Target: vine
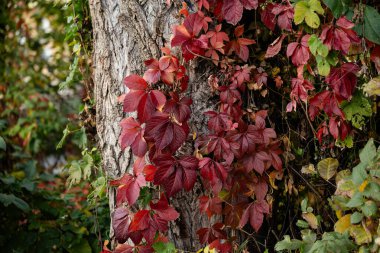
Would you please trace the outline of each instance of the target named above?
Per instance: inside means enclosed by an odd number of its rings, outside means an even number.
[[[130,147],[134,156],[133,171],[125,174],[122,178],[111,181],[109,185],[117,187],[117,207],[113,215],[113,225],[118,246],[114,252],[170,252],[173,246],[164,235],[168,230],[168,222],[176,220],[180,215],[169,203],[170,198],[182,190],[191,191],[199,174],[206,193],[198,199],[200,210],[216,223],[197,231],[200,242],[219,252],[230,252],[238,247],[233,230],[251,237],[250,226],[256,234],[263,225],[265,215],[269,215],[273,207],[273,198],[268,193],[270,188],[276,189],[275,180],[283,177],[284,160],[287,164],[290,151],[289,144],[275,132],[276,124],[271,119],[278,109],[266,104],[272,94],[280,94],[282,100],[287,99],[286,111],[289,115],[301,107],[309,125],[309,129],[319,143],[320,150],[333,149],[340,143],[349,146],[348,141],[355,136],[355,127],[361,126],[372,113],[368,112],[360,116],[361,124],[354,120],[346,106],[352,101],[367,101],[357,84],[372,77],[368,53],[378,69],[379,38],[360,33],[366,38],[360,38],[354,21],[361,22],[361,15],[348,17],[356,6],[352,3],[339,9],[328,1],[323,1],[330,9],[323,6],[319,0],[285,1],[278,2],[253,0],[196,0],[193,12],[185,4],[180,13],[184,18],[184,23],[174,26],[171,47],[180,47],[184,64],[174,55],[169,47],[162,48],[163,57],[144,61],[147,69],[142,77],[134,74],[126,77],[123,82],[130,91],[120,97],[125,113],[137,113],[122,120],[120,142],[122,149]],[[197,58],[208,59],[214,66],[214,73],[209,77],[210,93],[216,101],[214,110],[203,112],[208,118],[208,133],[195,133],[193,154],[182,155],[178,152],[184,143],[190,141],[191,98],[186,95],[189,79],[186,73],[186,63]],[[260,21],[251,21],[253,11],[260,16]],[[275,40],[268,45],[261,40],[266,41],[275,34]],[[284,63],[285,71],[276,66],[276,62]],[[211,217],[223,215],[223,223]],[[372,25],[372,21],[361,23],[364,27]],[[263,45],[267,46],[266,50],[259,51]],[[320,16],[326,14],[322,24]],[[133,245],[126,242],[132,240]]]

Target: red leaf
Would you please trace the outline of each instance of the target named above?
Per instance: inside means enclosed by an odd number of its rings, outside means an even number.
[[[266,52],[265,57],[265,58],[269,58],[274,56],[278,54],[279,53],[281,49],[283,39],[287,36],[284,34],[283,34],[274,41],[270,44]]]
[[[146,91],[144,90],[132,90],[125,94],[123,104],[123,111],[126,112],[131,112],[136,111],[139,104],[141,100],[145,95],[146,97]]]
[[[237,85],[239,88],[240,89],[244,91],[245,86],[241,85],[245,82],[249,82],[250,80],[250,74],[252,67],[249,67],[246,65],[242,66],[236,66],[235,68],[235,72],[233,76],[233,79],[237,81]]]
[[[227,172],[223,165],[220,164],[207,157],[204,158],[203,158],[199,161],[199,165],[201,176],[205,179],[209,181],[214,191],[214,192],[218,193],[222,188],[223,184],[226,180],[227,176]]]
[[[186,140],[189,130],[186,122],[182,123],[177,122],[174,118],[170,117],[170,115],[166,113],[158,113],[150,119],[146,124],[145,137],[149,139],[153,139],[155,143],[157,149],[162,150],[168,148],[171,152],[175,152],[183,143]]]
[[[272,9],[272,13],[277,16],[277,23],[280,28],[285,30],[290,31],[292,30],[292,21],[294,17],[294,11],[293,7],[290,3],[289,1],[284,1],[280,4],[276,4],[274,8]]]
[[[302,78],[292,78],[292,90],[290,96],[291,100],[294,101],[298,101],[300,100],[306,103],[308,99],[308,91],[314,89],[314,87],[309,81]],[[291,104],[294,108],[295,110],[296,108],[296,103],[292,104]],[[289,102],[288,106],[290,104]]]
[[[216,239],[218,240],[214,240],[211,244],[210,242],[210,249],[217,249],[217,252],[222,253],[228,253],[232,252],[232,247],[230,242],[223,240],[222,240]],[[222,242],[223,241],[225,242]]]
[[[202,196],[200,197],[199,198],[199,203],[200,209],[201,211],[206,213],[209,218],[214,215],[217,214],[221,214],[222,212],[222,200],[218,197],[210,198],[206,196]]]
[[[266,128],[265,125],[265,119],[259,116],[256,116],[255,123],[255,125],[249,125],[248,128],[247,133],[253,137],[253,135],[256,139],[255,143],[260,143],[269,144],[270,140],[273,139],[277,138],[276,132],[271,128]]]
[[[199,10],[203,7],[208,10],[209,10],[209,4],[208,0],[196,0],[196,1],[198,4],[198,8]]]
[[[136,232],[134,231],[144,230],[148,228],[149,226],[150,214],[149,210],[140,210],[134,215],[130,224],[129,229],[130,232]]]
[[[280,141],[274,141],[276,142],[271,142],[268,146],[267,152],[269,155],[271,159],[270,160],[271,165],[277,170],[281,171],[282,169],[282,161],[279,155],[283,153],[281,149],[280,148]]]
[[[287,48],[287,57],[291,58],[293,64],[297,66],[306,64],[310,57],[309,49],[308,45],[308,41],[310,37],[310,35],[306,35],[302,37],[301,43],[295,42],[290,43]]]
[[[336,26],[330,25],[324,26],[320,38],[325,45],[330,49],[334,49],[342,52],[347,55],[351,44],[356,44],[360,43],[360,39],[354,30],[352,30],[354,24],[343,16],[336,22]]]
[[[262,201],[260,200],[264,200],[266,195],[268,191],[268,185],[266,181],[262,178],[256,182],[254,186],[254,192],[257,200]]]
[[[372,52],[371,53],[370,58],[372,62],[374,62],[376,68],[378,73],[380,73],[380,45],[376,45],[374,49],[370,51]]]
[[[221,223],[215,223],[212,227],[208,228],[202,228],[197,231],[198,236],[201,243],[202,244],[210,243],[217,239],[226,239],[227,235],[226,234],[223,230],[224,225]]]
[[[225,224],[230,226],[235,229],[236,228],[238,227],[244,210],[245,210],[246,204],[242,202],[234,205],[226,205],[226,206],[223,211],[223,213],[225,216]]]
[[[235,36],[238,37],[236,40],[232,40],[226,47],[228,55],[231,55],[234,51],[245,63],[248,59],[249,55],[249,50],[247,46],[256,43],[255,40],[245,38],[241,38],[242,35],[244,30],[244,26],[243,25],[236,28],[235,29]],[[235,0],[238,1],[240,0]]]
[[[222,10],[224,15],[225,20],[229,23],[233,25],[235,25],[241,20],[243,12],[243,4],[239,1],[241,0],[227,0],[229,1],[224,1]]]
[[[248,207],[244,212],[240,222],[239,226],[242,227],[249,221],[251,225],[255,230],[257,233],[262,225],[264,218],[264,214],[269,214],[269,207],[268,203],[264,200],[258,200],[260,201],[256,201],[248,206]]]
[[[338,123],[337,122],[335,117],[331,117],[333,118],[330,118],[329,123],[329,130],[331,135],[336,139],[338,139],[339,135]]]
[[[248,10],[257,9],[258,5],[258,0],[241,0],[242,5],[243,3],[244,8]]]
[[[178,160],[170,155],[169,154],[157,156],[154,160],[155,165],[157,166],[157,170],[154,177],[154,183],[156,184],[163,185],[168,197],[172,196],[178,192],[183,188],[188,191],[192,189],[196,181],[196,170],[198,167],[198,161],[195,157],[187,156],[182,157]]]
[[[224,1],[222,10],[224,15],[225,20],[229,23],[233,25],[235,25],[241,20],[244,8],[248,10],[255,9],[257,9],[258,5],[258,0],[227,0],[229,1]]]
[[[116,195],[117,205],[119,205],[126,201],[127,201],[129,205],[133,205],[135,203],[139,196],[140,192],[140,188],[146,185],[145,177],[141,174],[136,175],[135,177],[127,173],[120,179],[111,181],[110,184],[112,186],[119,186],[117,189]]]
[[[242,120],[241,122],[240,120],[238,129],[233,130],[228,132],[227,135],[227,139],[230,141],[231,149],[235,156],[239,158],[241,157],[248,152],[249,152],[255,148],[255,143],[261,143],[261,140],[258,140],[258,138],[262,138],[256,133],[256,129],[253,125],[247,126]]]
[[[127,244],[119,244],[115,249],[114,253],[133,253],[135,247]]]
[[[244,166],[247,173],[251,171],[253,169],[261,175],[265,171],[266,167],[265,163],[271,160],[271,158],[268,154],[268,153],[263,150],[257,149],[245,155],[242,159],[242,163]]]
[[[326,81],[337,95],[345,99],[350,100],[355,89],[356,88],[357,80],[356,74],[360,69],[356,64],[352,63],[343,63],[340,67],[331,69],[330,74],[326,77]]]
[[[219,113],[212,111],[208,111],[204,113],[205,115],[210,117],[209,121],[208,122],[208,129],[215,132],[215,133],[219,133],[224,131],[228,131],[231,128],[232,122],[229,116],[225,113]]]
[[[272,3],[268,3],[265,8],[261,13],[261,20],[264,24],[267,27],[271,30],[274,31],[276,23],[276,15],[272,13],[273,9],[278,5],[276,5]]]
[[[232,84],[228,86],[221,86],[219,87],[220,95],[220,101],[227,104],[231,105],[237,102],[240,102],[241,100],[241,94],[237,88],[237,82],[234,86],[234,84]]]
[[[120,207],[115,209],[115,210],[112,214],[112,226],[114,230],[116,239],[119,243],[123,243],[128,239],[129,235],[128,236],[129,230],[129,225],[130,221],[128,208]]]
[[[161,193],[161,196],[158,202],[156,203],[150,202],[150,206],[152,210],[154,210],[157,215],[162,219],[166,221],[171,221],[176,220],[179,216],[179,214],[173,207],[169,206],[168,200],[167,199],[163,193]]]
[[[344,115],[342,111],[339,107],[339,102],[337,98],[333,92],[326,90],[317,94],[312,98],[310,100],[309,114],[312,121],[319,114],[321,110],[325,111],[325,112],[329,117],[338,116],[344,119]]]
[[[207,30],[206,24],[212,20],[206,18],[198,13],[194,13],[185,18],[184,25],[178,25],[174,27],[174,36],[171,41],[171,46],[173,47],[177,46],[181,46],[183,56],[187,62],[188,61],[195,58],[196,54],[204,55],[204,49],[208,47],[208,42],[207,37],[203,35],[196,39],[196,37],[202,28]]]
[[[120,123],[121,128],[122,126],[122,131],[119,139],[121,146],[122,149],[124,149],[128,146],[131,146],[133,154],[137,156],[144,156],[147,150],[147,144],[144,138],[143,139],[144,131],[140,125],[134,118],[130,117],[123,119]]]
[[[157,168],[155,166],[151,165],[147,165],[146,167],[145,165],[143,172],[144,172],[146,181],[152,182],[154,180],[154,176],[157,170]]]
[[[242,115],[242,110],[240,104],[240,102],[232,104],[225,103],[221,103],[220,106],[220,111],[227,114],[231,117],[236,121],[238,121]]]
[[[218,135],[209,135],[210,140],[207,146],[208,153],[209,153],[213,152],[214,158],[220,161],[224,159],[229,166],[232,163],[234,156],[232,152],[231,153],[230,145],[228,141],[224,136]]]
[[[173,92],[171,94],[171,99],[167,101],[164,107],[164,112],[171,114],[175,117],[177,121],[181,123],[187,121],[190,117],[191,112],[190,109],[190,105],[192,104],[192,100],[191,99],[187,97],[183,97],[183,98],[179,100],[178,94],[177,94]]]
[[[129,89],[134,90],[144,90],[148,88],[148,84],[147,83],[144,79],[137,75],[133,74],[124,78],[124,83]]]
[[[166,96],[157,90],[153,90],[149,91],[147,89],[148,87],[146,81],[142,78],[136,75],[131,75],[124,79],[125,84],[131,89],[124,97],[124,112],[129,112],[138,111],[138,117],[139,121],[143,123],[147,121],[156,110],[161,110],[166,101]]]
[[[170,54],[170,50],[167,55],[162,56],[158,62],[156,59],[152,59],[147,61],[145,61],[145,64],[148,68],[144,75],[144,79],[151,83],[155,83],[159,81],[160,79],[165,83],[171,85],[174,83],[174,80],[177,75],[177,72],[180,71],[180,65],[178,59]]]

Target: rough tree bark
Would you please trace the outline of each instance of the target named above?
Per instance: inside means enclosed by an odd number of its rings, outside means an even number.
[[[94,36],[94,50],[93,54],[96,109],[96,116],[98,143],[103,159],[103,167],[109,178],[118,178],[131,167],[131,150],[122,151],[118,143],[120,131],[119,123],[123,116],[122,107],[117,101],[117,97],[125,92],[122,80],[126,76],[132,73],[142,74],[144,70],[144,60],[160,57],[160,48],[170,41],[171,27],[179,22],[177,14],[179,9],[174,4],[169,8],[163,0],[90,0],[90,5]],[[191,193],[179,193],[172,202],[181,215],[179,221],[171,225],[169,236],[178,249],[192,251],[201,248],[196,233],[200,227],[206,225],[207,220],[198,213],[197,198],[203,190],[197,184]],[[197,69],[197,65],[193,64],[190,68],[190,94],[194,102],[192,108],[196,116],[192,118],[192,129],[200,131],[205,125],[204,119],[201,115],[210,105],[207,89],[207,75]],[[111,213],[115,206],[114,191],[110,188],[109,193]],[[188,143],[179,151],[185,153],[192,153],[192,145]],[[111,239],[113,235],[111,231]]]

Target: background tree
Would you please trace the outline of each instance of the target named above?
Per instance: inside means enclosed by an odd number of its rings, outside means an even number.
[[[172,26],[179,22],[178,10],[180,2],[169,6],[162,1],[113,1],[96,0],[90,1],[90,5],[94,35],[94,75],[96,106],[96,121],[99,145],[103,159],[103,166],[109,178],[117,178],[123,175],[126,171],[131,169],[132,162],[130,149],[122,151],[119,142],[120,130],[120,122],[123,117],[122,107],[117,98],[124,92],[123,79],[128,75],[134,73],[142,74],[145,68],[144,61],[153,58],[158,58],[161,54],[161,48],[170,42],[170,38],[172,34]],[[180,220],[170,231],[170,238],[179,249],[189,250],[201,247],[195,232],[205,224],[206,220],[199,214],[197,202],[200,189],[198,185],[189,193],[180,193],[172,202],[181,215]],[[199,66],[191,63],[189,96],[194,100],[193,111],[203,111],[207,108],[209,95],[204,93],[207,81],[196,73],[200,73]],[[193,126],[200,129],[206,125],[205,118],[201,115],[193,115],[192,120]],[[110,207],[114,209],[115,203],[114,188],[109,190]],[[193,151],[185,146],[181,151],[186,155]],[[202,73],[205,73],[205,69],[201,69]]]

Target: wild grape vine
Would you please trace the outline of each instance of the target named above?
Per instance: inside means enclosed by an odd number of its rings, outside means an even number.
[[[156,244],[167,241],[168,222],[177,220],[180,214],[169,204],[169,199],[182,190],[189,191],[193,188],[199,174],[207,195],[199,197],[199,210],[210,218],[215,215],[223,215],[223,221],[197,231],[201,244],[208,244],[220,252],[231,252],[234,246],[234,238],[230,236],[232,230],[241,230],[248,224],[258,233],[266,215],[271,213],[272,201],[267,197],[268,189],[275,179],[281,179],[283,167],[281,143],[268,116],[268,110],[252,109],[255,96],[266,97],[268,81],[274,82],[278,90],[288,91],[289,101],[285,110],[290,113],[300,106],[308,106],[307,116],[310,124],[316,122],[317,129],[314,133],[322,145],[335,145],[329,136],[336,140],[344,140],[351,132],[351,128],[340,106],[341,102],[353,98],[357,83],[357,75],[361,68],[355,61],[347,61],[351,45],[359,46],[366,44],[368,48],[374,48],[375,44],[360,39],[353,29],[354,23],[343,16],[337,17],[327,16],[321,31],[319,16],[327,11],[318,0],[305,0],[292,4],[287,0],[277,2],[258,0],[196,0],[195,11],[188,10],[186,3],[180,13],[184,18],[183,23],[174,27],[170,47],[180,47],[185,62],[199,58],[207,58],[216,70],[209,78],[209,93],[217,96],[218,102],[215,110],[203,112],[208,118],[208,133],[196,133],[193,154],[178,155],[178,151],[185,142],[192,141],[189,124],[192,100],[185,95],[189,82],[185,67],[168,46],[162,49],[162,57],[158,59],[148,59],[145,63],[147,69],[142,77],[134,74],[128,76],[123,80],[129,91],[120,98],[125,113],[137,112],[135,117],[129,116],[121,121],[120,145],[124,149],[129,146],[134,156],[133,170],[117,180],[110,181],[110,185],[117,187],[117,207],[113,215],[113,224],[116,240],[120,243],[114,252],[153,252]],[[294,67],[288,74],[294,76],[285,80],[279,74],[273,74],[273,67],[259,63],[281,57],[281,50]],[[269,33],[278,36],[267,48],[264,54],[256,55],[251,52],[257,42],[257,35],[263,29],[268,29]],[[260,15],[260,20],[254,21],[255,28],[249,27],[242,14],[251,10]],[[287,47],[283,46],[284,41],[288,41]],[[128,244],[126,240],[131,240],[133,244]],[[318,81],[324,84],[314,85]],[[252,30],[257,34],[253,37]]]

